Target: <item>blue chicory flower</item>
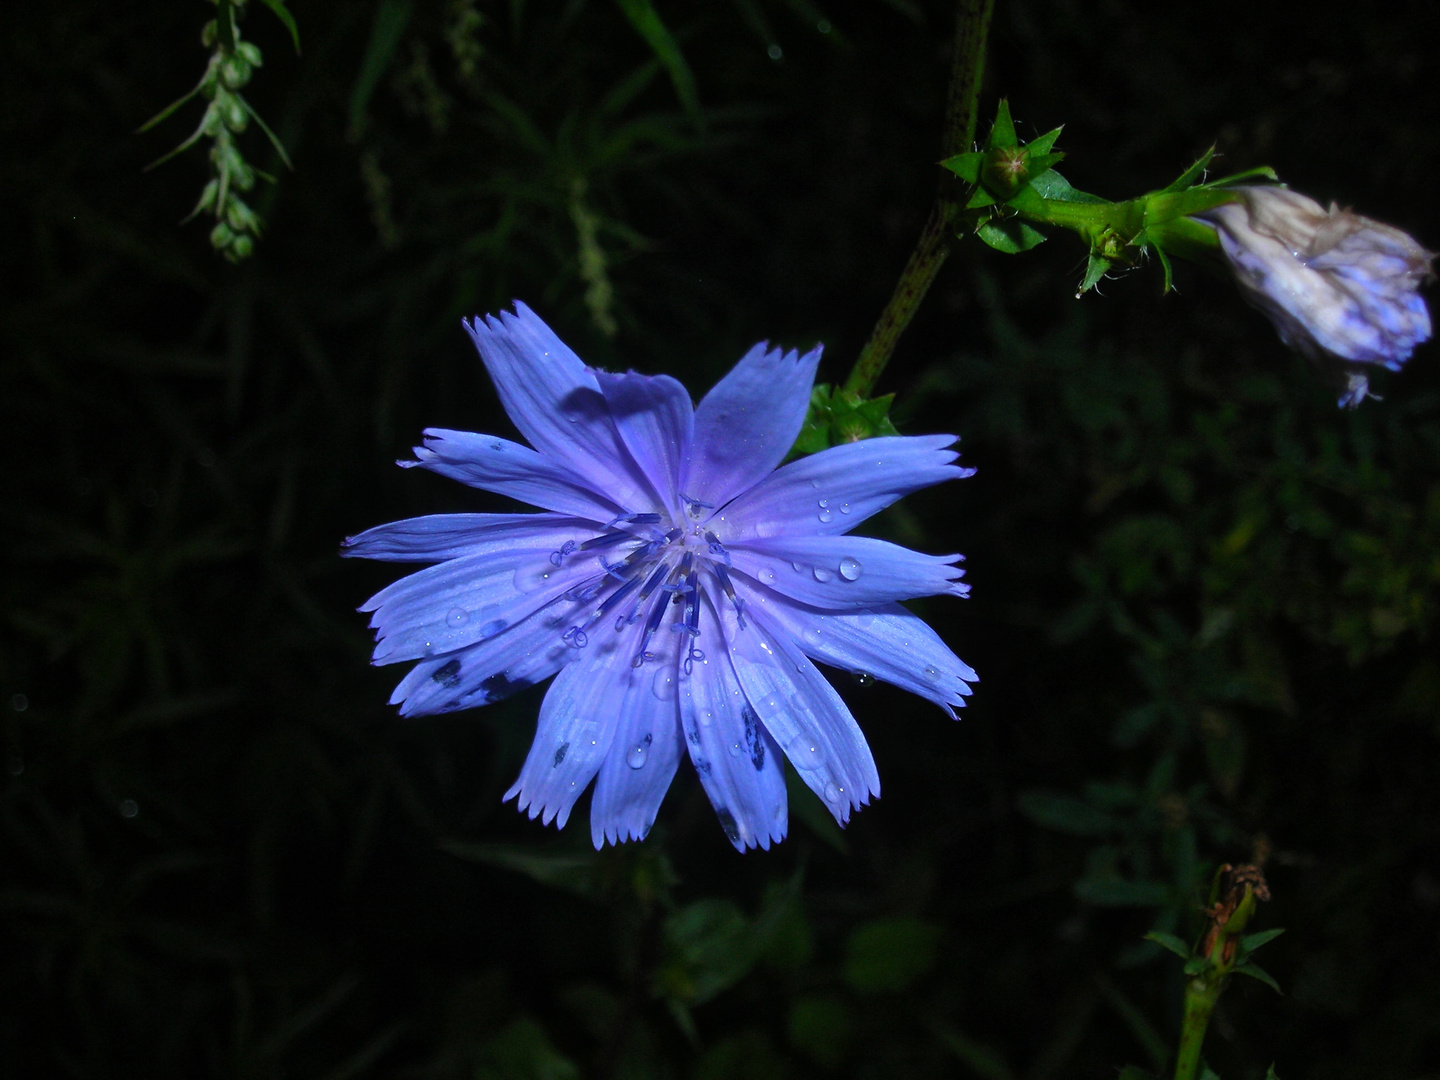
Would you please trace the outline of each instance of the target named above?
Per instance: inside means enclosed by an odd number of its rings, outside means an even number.
[[[1268,315],[1284,343],[1323,365],[1338,362],[1348,374],[1341,406],[1356,406],[1368,393],[1368,379],[1359,365],[1378,364],[1395,371],[1431,333],[1431,319],[1418,288],[1430,278],[1433,256],[1403,231],[1331,205],[1328,210],[1306,196],[1279,186],[1245,186],[1234,189],[1237,198],[1199,216],[1215,230],[1245,299]]]
[[[362,605],[377,632],[375,664],[418,660],[390,698],[407,717],[481,706],[556,674],[541,707],[535,740],[518,780],[505,796],[531,815],[563,827],[579,794],[595,779],[590,828],[595,847],[645,837],[685,750],[729,838],[739,851],[781,840],[788,829],[782,754],[841,824],[880,790],[874,759],[849,709],[811,661],[870,674],[931,700],[952,717],[977,676],[900,600],[936,594],[965,596],[957,555],[934,557],[848,532],[906,493],[973,473],[956,465],[952,436],[884,437],[833,448],[779,467],[803,424],[820,349],[802,356],[757,344],[697,407],[674,378],[588,369],[525,304],[467,325],[505,408],[530,447],[490,435],[428,428],[414,461],[402,461],[542,508],[544,513],[431,515],[378,526],[345,541],[346,556],[436,564],[391,584]]]

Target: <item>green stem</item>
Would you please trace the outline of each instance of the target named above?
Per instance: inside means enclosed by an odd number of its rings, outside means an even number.
[[[949,254],[951,233],[961,204],[962,182],[948,173],[942,177],[940,191],[925,226],[894,291],[841,390],[860,399],[869,398],[900,337],[908,325]],[[942,158],[951,157],[968,149],[973,144],[978,116],[978,101],[994,0],[959,0]]]
[[[1224,977],[1211,971],[1187,980],[1185,993],[1182,1026],[1174,1076],[1176,1080],[1194,1080],[1198,1073],[1202,1048],[1210,1017],[1223,989]]]

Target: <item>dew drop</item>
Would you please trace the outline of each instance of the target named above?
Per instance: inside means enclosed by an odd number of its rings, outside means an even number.
[[[483,624],[480,628],[480,634],[482,638],[487,638],[492,637],[504,630],[509,625],[504,619],[494,619]]]
[[[811,740],[802,735],[798,735],[786,744],[786,754],[793,766],[802,771],[813,771],[821,766],[821,756],[818,746]]]
[[[818,513],[818,520],[822,523],[828,523],[833,520],[834,515],[832,511],[827,508],[825,509],[821,509]]]
[[[657,698],[662,701],[670,701],[676,697],[676,672],[672,669],[665,669],[657,672],[652,682],[652,691]]]
[[[517,590],[527,593],[535,591],[544,586],[551,577],[553,568],[547,560],[521,566],[514,572],[513,583]]]
[[[874,624],[876,616],[873,610],[867,608],[863,608],[855,611],[855,622],[857,627],[861,629],[866,629]]]
[[[758,578],[763,584],[772,585],[777,580],[777,576],[773,570],[767,566],[759,569],[757,573]]]
[[[832,580],[833,576],[832,571],[816,565],[812,570],[813,577],[818,582],[824,583]]]
[[[806,643],[813,646],[819,644],[822,636],[819,630],[813,627],[806,627],[802,632],[802,640]]]
[[[626,757],[627,764],[633,769],[639,769],[643,767],[646,761],[648,749],[653,741],[653,735],[647,734],[641,742],[632,747]]]
[[[730,744],[729,749],[730,756],[737,757],[744,751],[739,741],[735,741]]]
[[[791,564],[793,570],[797,573],[804,573],[804,568],[798,561],[792,561]]]
[[[780,714],[784,709],[783,703],[778,694],[770,693],[753,702],[755,711],[762,720],[768,720]]]
[[[824,795],[827,801],[834,803],[838,803],[842,795],[842,789],[833,782],[827,782],[824,788]]]
[[[464,609],[458,607],[450,610],[446,618],[446,622],[449,627],[458,627],[466,624],[469,620],[469,612]]]
[[[851,508],[849,502],[842,502],[839,508],[840,513],[843,515],[847,515],[851,513]]]
[[[810,479],[809,484],[812,489],[818,489],[819,485],[818,480],[814,479]]]
[[[858,670],[851,673],[853,678],[857,684],[863,687],[873,685],[876,680],[874,675],[868,672]]]
[[[923,669],[923,675],[928,681],[937,682],[940,680],[941,674],[939,670],[933,666],[928,666]]]
[[[712,710],[708,709],[704,709],[699,712],[699,722],[701,726],[708,727],[714,722],[714,714]]]
[[[855,581],[862,575],[863,567],[858,560],[847,555],[839,562],[839,575],[847,581]]]

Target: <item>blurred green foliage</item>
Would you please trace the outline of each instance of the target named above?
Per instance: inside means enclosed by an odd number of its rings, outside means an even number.
[[[791,839],[772,852],[737,856],[684,770],[646,844],[594,853],[582,826],[555,835],[498,802],[527,751],[540,690],[472,713],[401,723],[385,703],[398,672],[371,670],[360,602],[392,573],[336,558],[340,537],[403,516],[498,503],[393,465],[427,424],[489,430],[506,423],[457,321],[523,297],[592,363],[676,374],[698,395],[758,338],[829,349],[823,379],[839,383],[890,291],[933,197],[951,28],[947,5],[740,1],[694,9],[671,3],[309,3],[300,58],[278,19],[246,22],[268,65],[246,90],[294,157],[296,172],[255,191],[268,234],[242,267],[214,259],[202,229],[175,224],[205,172],[198,158],[142,175],[167,133],[129,134],[192,76],[202,3],[141,7],[82,2],[17,12],[5,35],[0,405],[8,451],[0,692],[0,1072],[7,1076],[164,1077],[1111,1077],[1128,1061],[1161,1070],[1177,1024],[1179,966],[1146,932],[1192,936],[1210,869],[1269,841],[1272,892],[1253,929],[1289,928],[1265,955],[1287,998],[1246,982],[1222,998],[1206,1055],[1222,1077],[1425,1077],[1439,1060],[1440,672],[1434,627],[1440,576],[1440,370],[1430,347],[1350,414],[1223,284],[1176,269],[1177,297],[1142,272],[1074,301],[1075,256],[1053,244],[1004,260],[976,244],[953,257],[886,374],[901,432],[955,431],[977,477],[905,502],[875,529],[929,551],[966,551],[974,599],[923,604],[924,614],[984,677],[959,726],[891,689],[836,677],[874,747],[886,793],[841,835],[794,789]],[[1279,3],[1216,9],[1010,0],[997,11],[987,101],[1008,95],[1025,139],[1064,123],[1070,178],[1083,190],[1151,190],[1218,138],[1227,170],[1268,161],[1293,183],[1438,242],[1434,21],[1418,3],[1366,14],[1326,4],[1300,27]]]

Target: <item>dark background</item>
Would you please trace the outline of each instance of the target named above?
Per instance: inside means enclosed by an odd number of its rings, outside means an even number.
[[[739,856],[684,765],[648,842],[594,854],[582,817],[558,835],[499,803],[526,753],[542,689],[472,713],[402,722],[385,703],[402,669],[372,670],[361,602],[397,569],[337,559],[339,539],[381,521],[501,501],[395,466],[426,425],[509,432],[459,320],[523,297],[591,364],[675,374],[698,396],[755,340],[828,347],[821,378],[842,379],[901,270],[934,194],[953,15],[946,3],[659,2],[695,77],[703,128],[615,3],[294,3],[304,54],[259,3],[241,24],[267,61],[245,92],[296,162],[287,173],[257,129],[239,137],[248,159],[280,177],[254,194],[268,227],[252,260],[232,267],[209,251],[204,221],[177,228],[206,180],[202,147],[143,174],[199,121],[198,102],[141,136],[133,131],[201,76],[208,5],[75,2],[11,10],[0,45],[4,585],[0,697],[0,1073],[12,1077],[860,1077],[1109,1078],[1126,1062],[1160,1069],[1179,1025],[1180,962],[1141,939],[1153,927],[1191,936],[1211,870],[1268,846],[1272,899],[1254,926],[1288,928],[1259,958],[1286,994],[1237,978],[1211,1027],[1209,1062],[1230,1078],[1440,1077],[1440,666],[1434,640],[1440,573],[1440,365],[1431,345],[1352,413],[1224,282],[1181,267],[1175,296],[1147,266],[1074,300],[1084,251],[1063,236],[1020,258],[962,243],[882,379],[904,433],[956,432],[977,477],[911,498],[866,529],[932,552],[965,551],[974,599],[914,604],[984,679],[958,725],[905,694],[835,676],[873,746],[886,793],[842,834],[799,795],[783,846]],[[1024,138],[1064,123],[1065,174],[1077,187],[1120,198],[1162,186],[1214,141],[1226,172],[1269,163],[1292,185],[1439,242],[1435,15],[1431,4],[1179,4],[998,0],[982,112],[1008,95]],[[595,215],[611,303],[587,306],[575,210]],[[409,10],[390,58],[376,61],[374,28]]]

